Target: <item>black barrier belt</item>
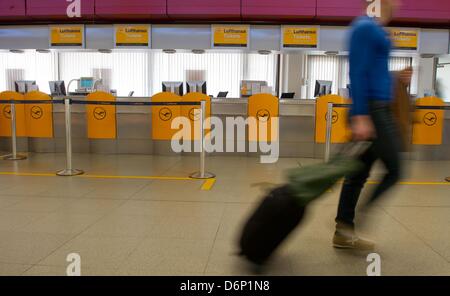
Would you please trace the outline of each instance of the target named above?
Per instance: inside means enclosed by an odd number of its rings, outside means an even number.
[[[109,101],[91,101],[77,100],[69,99],[71,104],[88,105],[102,105],[125,106],[200,106],[202,102],[141,102],[131,102]],[[0,104],[64,104],[64,100],[0,100]]]
[[[351,104],[334,104],[333,102],[333,107],[342,108],[351,107]]]
[[[415,106],[415,109],[420,110],[450,110],[450,106]],[[344,108],[351,107],[351,104],[333,104],[333,107],[340,108]]]
[[[64,101],[62,100],[0,100],[0,104],[64,104]]]
[[[76,100],[72,100],[72,104],[87,105],[102,105],[123,106],[197,106],[201,105],[201,102],[131,102],[109,101],[92,101]]]
[[[415,108],[419,110],[450,110],[450,106],[416,106]]]

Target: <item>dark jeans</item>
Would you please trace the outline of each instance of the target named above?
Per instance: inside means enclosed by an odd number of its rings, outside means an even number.
[[[376,160],[381,160],[387,171],[380,183],[370,197],[366,205],[367,206],[371,204],[378,199],[399,180],[400,176],[401,162],[400,157],[401,145],[401,138],[399,133],[397,124],[394,119],[390,104],[384,102],[376,101],[370,103],[370,115],[375,127],[377,136],[368,150],[361,155],[360,159],[364,164],[364,168],[355,174],[346,177],[343,186],[340,197],[336,222],[343,223],[347,226],[354,227],[355,209],[362,189],[369,175],[371,169]]]

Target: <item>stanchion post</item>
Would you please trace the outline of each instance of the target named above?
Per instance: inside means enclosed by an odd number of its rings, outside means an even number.
[[[331,148],[331,143],[332,127],[333,103],[329,102],[327,105],[326,127],[326,135],[325,144],[324,161],[327,162],[330,160]]]
[[[64,98],[65,114],[65,123],[66,145],[66,168],[63,170],[57,172],[56,174],[59,176],[71,176],[80,175],[84,173],[82,170],[74,169],[72,167],[72,154],[71,131],[71,99],[67,98],[65,100]]]
[[[12,154],[4,156],[3,159],[8,160],[23,160],[27,158],[26,156],[17,154],[17,133],[16,116],[16,112],[15,103],[11,103],[10,111],[11,113],[11,138]]]
[[[205,130],[206,108],[206,101],[202,100],[201,102],[200,119],[200,142],[201,140],[200,147],[200,171],[192,174],[190,177],[196,179],[210,179],[215,177],[215,175],[206,171],[206,160],[205,139]]]

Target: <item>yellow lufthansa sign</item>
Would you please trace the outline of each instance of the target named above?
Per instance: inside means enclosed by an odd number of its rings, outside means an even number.
[[[172,129],[172,124],[173,120],[181,116],[181,109],[180,105],[164,105],[160,106],[154,105],[156,106],[152,106],[152,140],[172,140],[174,136],[178,131],[178,129]],[[157,94],[152,97],[152,102],[179,102],[183,99],[181,97],[175,94],[167,92],[163,92]]]
[[[115,43],[116,47],[148,47],[150,44],[150,25],[115,25]]]
[[[277,97],[269,94],[258,94],[251,96],[248,100],[248,120],[249,124],[248,133],[248,140],[251,142],[267,142],[278,141],[279,137],[278,133],[279,129],[279,101]]]
[[[348,104],[352,101],[336,95],[327,95],[317,98],[316,103],[316,118],[315,135],[316,143],[325,143],[326,137],[326,130],[328,115],[328,103],[341,104]],[[348,124],[348,108],[335,107],[331,116],[332,129],[331,138],[331,143],[343,143],[348,142],[351,138],[351,133],[350,128]]]
[[[418,50],[419,30],[415,29],[414,29],[390,29],[390,34],[394,49],[407,50]]]
[[[53,108],[52,104],[27,104],[24,106],[25,116],[25,120],[27,132],[28,137],[41,138],[53,138]],[[32,91],[24,95],[24,100],[35,100],[50,101],[52,100],[50,96],[44,93],[37,91]]]
[[[11,137],[11,122],[12,112],[10,103],[2,103],[2,101],[24,100],[24,96],[16,92],[6,91],[0,93],[0,137]],[[19,137],[26,137],[27,135],[26,122],[25,117],[24,104],[15,104],[16,126],[16,135]]]
[[[181,116],[189,119],[191,127],[191,134],[184,138],[187,140],[200,140],[200,132],[201,106],[187,106],[181,106]],[[211,99],[209,96],[202,93],[188,93],[183,96],[181,100],[187,102],[197,102],[206,101],[206,113],[204,117],[205,127],[205,132],[207,135],[210,131],[211,127],[210,119],[211,115]]]
[[[439,107],[434,109],[433,108],[427,109],[417,109],[415,113],[415,121],[413,125],[413,135],[412,140],[413,144],[418,145],[441,145],[443,141],[443,130],[445,118],[444,117],[444,109],[437,109],[440,107],[445,106],[445,102],[442,99],[434,97],[427,97],[421,98],[416,100],[416,106],[422,106]]]
[[[50,45],[53,47],[65,47],[63,46],[72,47],[83,47],[84,43],[84,25],[63,25],[59,26],[50,26]]]
[[[116,106],[112,105],[91,105],[86,106],[87,127],[88,139],[115,139],[117,135],[116,112]],[[117,99],[112,95],[105,92],[98,91],[88,95],[87,98],[88,101],[98,101],[113,102]]]
[[[317,27],[288,26],[284,26],[282,29],[283,43],[283,48],[318,48],[318,35],[319,31]]]
[[[248,47],[249,32],[250,28],[246,25],[230,25],[226,26],[220,25],[212,25],[213,37],[213,47],[236,47],[243,48]]]

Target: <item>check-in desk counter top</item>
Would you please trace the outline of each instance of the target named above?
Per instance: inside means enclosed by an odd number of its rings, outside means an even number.
[[[116,106],[116,113],[144,114],[150,114],[152,109],[148,106]],[[117,97],[115,101],[122,102],[149,102],[152,100],[148,97]],[[85,105],[73,104],[71,108],[73,113],[85,113],[86,107]],[[64,105],[54,105],[54,112],[64,112]],[[85,101],[87,97],[83,96],[70,96],[71,99],[76,100]],[[64,99],[66,97],[52,97],[56,100]]]
[[[245,116],[247,115],[248,99],[244,98],[228,98],[224,99],[212,99],[212,115],[240,115]],[[289,99],[287,100],[280,100],[279,111],[280,117],[285,116],[314,116],[315,112],[315,100],[305,100]]]
[[[240,115],[247,116],[248,99],[244,98],[235,98],[237,99],[229,98],[224,99],[218,98],[213,98],[211,101],[211,111],[212,115]],[[315,112],[315,100],[304,100],[291,99],[287,100],[280,100],[279,111],[281,116],[314,116]],[[139,114],[151,114],[151,106],[117,106],[117,113],[130,114],[138,113]],[[120,102],[150,102],[152,98],[146,97],[117,97],[116,100]],[[85,113],[85,105],[72,104],[72,113]],[[64,105],[54,105],[54,112],[64,112]],[[70,97],[75,100],[86,100],[86,97],[80,96],[81,97],[74,96]],[[54,99],[63,99],[63,97],[54,97]]]

